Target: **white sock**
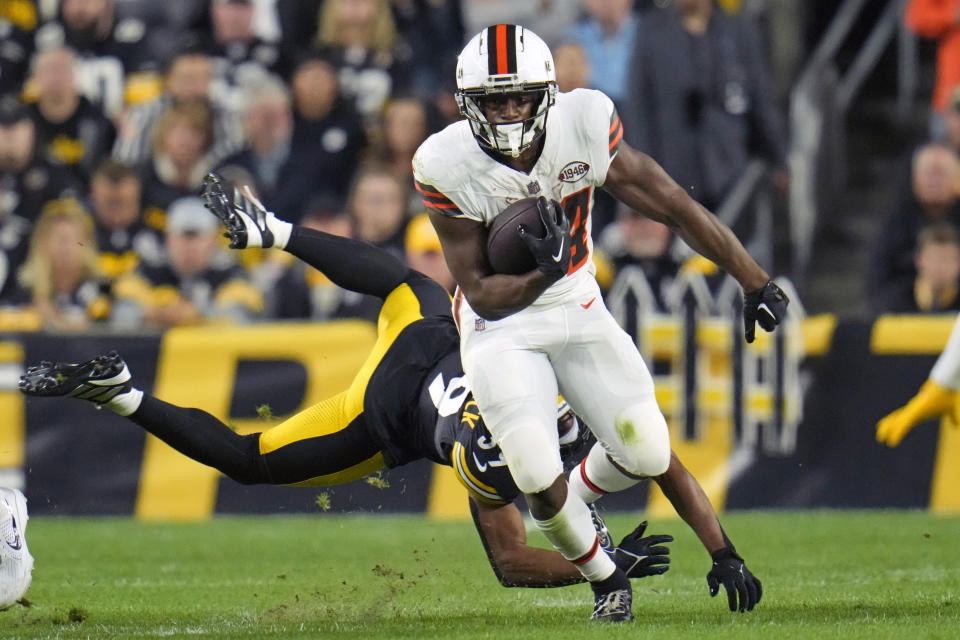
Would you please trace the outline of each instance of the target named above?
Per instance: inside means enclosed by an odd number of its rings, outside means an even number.
[[[533,519],[537,526],[563,556],[575,564],[583,576],[591,583],[608,578],[616,569],[616,565],[602,549],[588,509],[585,503],[573,492],[568,492],[567,499],[559,512],[554,516],[546,520]]]
[[[634,477],[626,476],[610,462],[606,452],[601,445],[596,444],[579,465],[571,470],[568,482],[571,491],[577,495],[586,503],[592,503],[607,493],[615,492],[627,489],[637,484],[640,480]]]
[[[131,388],[128,392],[122,393],[116,396],[104,405],[118,414],[125,417],[130,415],[135,412],[142,402],[143,392],[136,388]]]
[[[273,246],[278,249],[284,249],[289,241],[293,228],[292,224],[275,217],[268,217],[267,225],[274,236],[274,242]]]

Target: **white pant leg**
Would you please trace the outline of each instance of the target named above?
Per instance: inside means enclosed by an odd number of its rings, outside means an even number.
[[[633,341],[619,326],[604,305],[598,290],[596,300],[586,308],[579,302],[565,305],[569,342],[561,349],[550,352],[551,363],[556,374],[560,390],[576,413],[584,419],[613,460],[632,475],[658,475],[666,471],[670,455],[669,434],[665,420],[656,403],[652,378]]]
[[[946,346],[931,370],[930,378],[939,385],[951,390],[960,390],[960,316],[958,316]]]
[[[477,317],[465,303],[460,318],[462,331],[461,354],[463,365],[482,416],[494,439],[500,447],[512,476],[519,489],[525,493],[537,493],[549,487],[562,473],[557,426],[557,382],[547,355],[538,348],[538,342],[547,339],[552,331],[550,318],[558,315],[526,310],[502,320],[482,322],[478,331]]]

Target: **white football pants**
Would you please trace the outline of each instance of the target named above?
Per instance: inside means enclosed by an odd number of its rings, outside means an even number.
[[[498,443],[518,488],[526,494],[546,490],[562,472],[556,423],[557,394],[561,392],[575,412],[583,418],[612,459],[628,473],[644,476],[663,474],[669,464],[670,446],[666,423],[655,402],[652,378],[635,345],[606,309],[595,279],[585,279],[561,301],[534,305],[499,321],[481,320],[464,300],[458,311],[463,365],[486,425]]]

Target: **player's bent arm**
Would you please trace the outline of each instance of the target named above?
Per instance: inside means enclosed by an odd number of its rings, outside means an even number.
[[[514,504],[496,505],[486,504],[471,495],[470,508],[474,522],[493,570],[501,584],[506,587],[558,587],[584,582],[583,577],[574,565],[563,557],[559,552],[527,546],[525,525],[520,510]]]
[[[430,210],[430,219],[439,236],[446,261],[451,273],[475,312],[485,319],[494,320],[506,317],[528,306],[555,281],[537,269],[523,275],[506,275],[494,273],[487,259],[485,246],[487,234],[486,228],[478,222],[464,218],[455,218]]]
[[[752,258],[729,228],[714,215],[696,201],[668,175],[664,169],[650,157],[621,142],[618,153],[611,162],[604,186],[619,200],[633,209],[673,228],[690,247],[717,264],[737,279],[745,291],[754,291],[764,286],[770,279],[766,273]]]
[[[726,546],[728,542],[719,522],[718,517],[710,501],[697,481],[684,466],[672,450],[667,472],[653,478],[674,507],[680,517],[688,524],[698,537],[708,552],[712,553]]]

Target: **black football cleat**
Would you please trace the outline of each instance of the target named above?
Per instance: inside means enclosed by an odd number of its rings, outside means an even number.
[[[239,189],[215,172],[208,172],[203,181],[202,200],[207,208],[222,221],[225,228],[224,236],[230,240],[230,247],[236,249],[256,247],[271,248],[274,244],[274,235],[270,228],[270,219],[275,219],[275,215],[264,207],[247,188]]]
[[[618,567],[610,577],[600,582],[591,583],[591,587],[594,593],[595,605],[591,620],[602,622],[619,623],[632,621],[632,590],[629,577]]]
[[[79,364],[42,362],[38,365],[30,367],[19,379],[18,387],[26,395],[45,397],[65,396],[85,399],[100,405],[107,403],[118,395],[131,389],[131,374],[126,364],[116,351],[111,352]]]
[[[601,622],[617,623],[633,621],[632,608],[632,591],[629,587],[624,589],[618,589],[601,594],[595,594],[595,606],[590,620]]]

